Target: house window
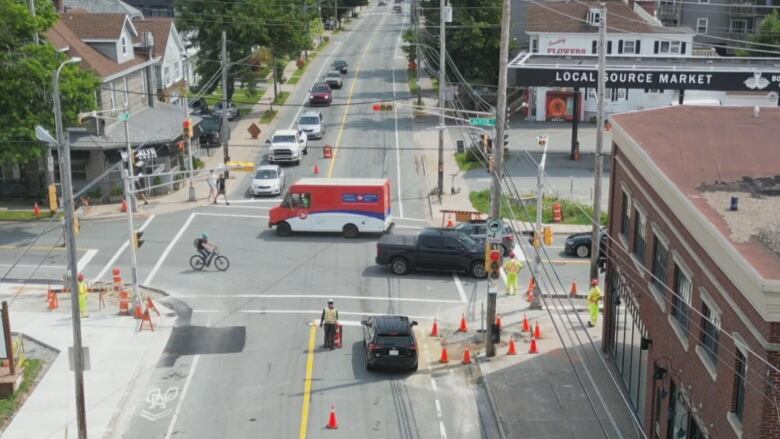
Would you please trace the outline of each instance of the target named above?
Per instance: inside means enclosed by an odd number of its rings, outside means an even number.
[[[12,181],[20,179],[20,167],[16,164],[6,164],[0,166],[0,181]]]
[[[708,23],[708,19],[706,18],[697,18],[696,27],[696,32],[702,34],[706,34],[707,32]]]
[[[610,89],[610,99],[612,102],[616,102],[620,100],[628,100],[628,89],[624,89],[622,88],[618,89],[612,88],[614,89]]]
[[[122,54],[125,55],[127,54],[127,43],[126,38],[124,35],[121,39],[122,50]]]
[[[681,270],[679,266],[675,265],[674,278],[674,294],[672,298],[672,307],[671,314],[679,324],[686,336],[689,330],[690,307],[692,292],[692,285],[691,281],[685,273]]]
[[[635,221],[634,236],[634,248],[633,248],[635,257],[643,264],[645,259],[646,235],[646,220],[643,214],[639,210],[635,209],[634,212],[635,216],[634,223]]]
[[[744,413],[744,404],[745,400],[747,360],[746,357],[740,349],[737,349],[736,351],[734,372],[735,370],[732,404],[732,412],[740,422],[742,422]]]
[[[635,54],[636,52],[635,41],[631,40],[628,40],[623,42],[623,53],[628,54]]]
[[[714,365],[717,363],[718,337],[720,326],[720,317],[710,309],[710,308],[706,303],[702,303],[701,334],[700,344]]]
[[[621,223],[620,233],[626,241],[628,237],[629,222],[630,220],[630,199],[627,193],[623,192],[622,197],[622,202]]]
[[[668,249],[664,243],[655,235],[653,242],[652,266],[651,269],[652,273],[651,284],[657,287],[660,291],[664,290],[667,280],[668,254]]]
[[[661,89],[644,89],[644,92],[648,94],[661,94],[665,91]]]
[[[117,108],[116,105],[116,101],[115,90],[112,83],[111,87],[110,102],[110,110],[113,110]]]
[[[180,78],[181,74],[181,69],[180,64],[177,60],[174,65],[174,69],[175,79],[176,79]]]
[[[165,66],[164,69],[164,85],[166,86],[170,84],[170,66]]]
[[[679,54],[680,52],[681,42],[677,41],[661,41],[659,48],[660,53],[666,53]]]
[[[534,53],[538,53],[538,39],[536,38],[532,38],[531,41],[531,52]]]
[[[747,31],[747,21],[744,19],[730,19],[730,33],[735,34],[745,34]]]

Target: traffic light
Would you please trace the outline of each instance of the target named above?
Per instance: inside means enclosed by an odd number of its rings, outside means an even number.
[[[489,269],[490,277],[492,280],[496,280],[500,277],[501,255],[501,250],[492,249],[489,256],[490,261]]]
[[[393,109],[393,105],[391,104],[374,104],[371,109],[375,112],[392,111]]]
[[[504,134],[504,140],[503,144],[505,148],[506,147],[509,145],[509,136],[508,134]]]
[[[184,119],[183,124],[182,122],[183,132],[183,136],[186,138],[191,138],[193,135],[193,130],[192,121],[189,119]]]
[[[143,244],[144,242],[141,238],[144,233],[143,231],[134,231],[133,234],[133,247],[136,249],[140,248]]]

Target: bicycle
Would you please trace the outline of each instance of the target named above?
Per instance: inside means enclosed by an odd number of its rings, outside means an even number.
[[[228,258],[218,253],[218,248],[215,247],[206,260],[202,255],[198,254],[193,255],[190,259],[190,264],[193,269],[200,271],[205,267],[211,266],[212,260],[216,268],[220,271],[226,271],[229,267],[230,263]]]

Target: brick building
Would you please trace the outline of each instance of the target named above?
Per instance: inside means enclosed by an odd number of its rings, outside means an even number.
[[[607,277],[605,304],[604,347],[622,380],[626,392],[649,438],[780,438],[780,321],[780,108],[711,107],[679,106],[616,115],[611,118],[613,145]],[[735,196],[737,210],[731,209]]]

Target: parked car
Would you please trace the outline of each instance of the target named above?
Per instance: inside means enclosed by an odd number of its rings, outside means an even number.
[[[213,116],[222,117],[223,112],[226,111],[228,120],[232,121],[236,119],[240,116],[240,110],[236,107],[234,103],[228,102],[225,108],[223,108],[223,102],[219,102],[214,105],[212,112]]]
[[[403,275],[414,269],[460,271],[469,272],[474,278],[484,278],[486,274],[484,263],[484,243],[474,240],[465,234],[451,229],[425,228],[417,236],[403,235],[386,235],[380,238],[377,244],[377,255],[374,261],[380,265],[389,265],[394,274]]]
[[[325,82],[333,89],[341,89],[343,85],[343,81],[339,72],[335,70],[330,70],[325,78]]]
[[[378,5],[379,6],[386,6],[386,2],[383,0],[379,0]]]
[[[402,13],[402,6],[399,4],[395,4],[393,7],[393,11],[396,13]]]
[[[475,220],[458,224],[453,229],[466,234],[476,240],[484,242],[487,238],[487,222],[484,220]],[[510,224],[504,223],[503,228],[502,241],[503,255],[507,255],[513,250],[515,245],[514,236],[514,232]]]
[[[325,127],[322,113],[318,111],[305,111],[298,120],[297,129],[307,134],[307,139],[320,139],[324,137],[325,133]]]
[[[249,190],[251,195],[280,195],[285,187],[285,176],[284,171],[279,165],[262,165],[256,168],[255,174],[252,179]]]
[[[291,162],[298,165],[302,159],[303,155],[307,155],[307,138],[306,134],[295,130],[276,130],[270,139],[265,142],[270,145],[270,149],[268,159],[272,164],[282,162]]]
[[[336,60],[332,63],[331,68],[332,70],[336,70],[343,74],[347,74],[348,72],[348,65],[346,61],[342,60]]]
[[[196,99],[188,101],[188,105],[190,110],[190,113],[196,115],[209,114],[209,110],[207,101],[202,97]]]
[[[372,316],[365,320],[361,321],[363,332],[363,344],[365,352],[365,366],[368,371],[380,366],[403,368],[410,371],[416,371],[418,367],[418,351],[416,338],[414,334],[413,327],[417,325],[417,321],[410,321],[407,316],[391,315],[382,315],[378,316]]]
[[[587,258],[591,256],[592,238],[591,231],[586,233],[578,233],[570,235],[566,238],[564,249],[565,253],[582,258]],[[605,256],[605,251],[607,243],[607,232],[602,228],[600,236],[600,252],[602,253],[601,257]]]
[[[217,147],[221,145],[220,140],[222,125],[222,119],[214,116],[202,116],[201,121],[197,124],[199,131],[199,142],[201,147]]]
[[[332,91],[330,86],[326,83],[316,83],[309,91],[308,101],[310,105],[330,105],[332,102]]]

